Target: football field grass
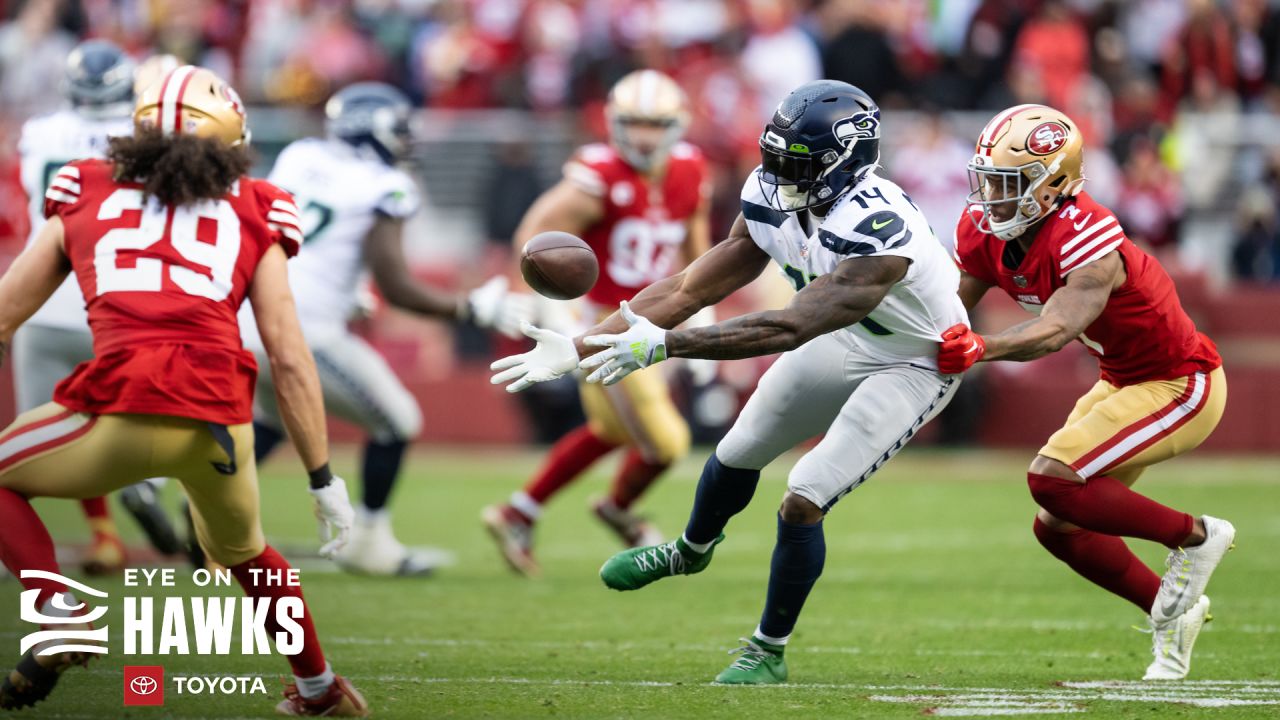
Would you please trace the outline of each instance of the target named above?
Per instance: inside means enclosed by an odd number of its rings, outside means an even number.
[[[329,571],[320,560],[301,561],[304,587],[330,661],[364,691],[378,718],[892,718],[1021,714],[1099,718],[1277,718],[1280,706],[1280,460],[1193,456],[1148,471],[1140,489],[1173,506],[1232,519],[1238,529],[1237,550],[1227,557],[1209,587],[1215,619],[1200,637],[1190,682],[1154,684],[1137,682],[1149,660],[1149,636],[1132,629],[1144,621],[1138,610],[1077,578],[1040,548],[1030,532],[1034,507],[1024,484],[1028,453],[948,452],[909,449],[836,507],[826,522],[828,561],[787,651],[792,684],[765,688],[719,687],[708,683],[732,658],[725,652],[753,630],[761,610],[775,527],[774,515],[793,455],[767,470],[752,506],[733,521],[708,570],[625,594],[605,590],[595,571],[619,547],[587,511],[588,496],[605,490],[610,464],[555,499],[539,528],[537,550],[545,576],[532,582],[508,572],[477,519],[483,505],[504,499],[536,466],[536,453],[477,449],[420,452],[411,459],[393,502],[397,531],[408,544],[440,547],[452,553],[454,563],[427,580],[358,578]],[[124,656],[117,632],[109,655],[87,670],[69,670],[50,700],[16,718],[226,718],[269,716],[287,667],[281,658],[258,656]],[[266,534],[286,552],[317,547],[304,477],[294,460],[283,456],[262,468],[262,493]],[[163,665],[168,675],[262,675],[269,695],[178,695],[168,683],[164,708],[122,708],[123,665]],[[651,517],[671,535],[683,528],[704,451],[699,450],[657,487],[644,504]],[[16,660],[18,637],[32,629],[18,622],[18,584],[0,581],[0,640],[10,661]],[[70,503],[38,503],[59,541],[81,542],[86,534]],[[183,568],[173,595],[204,595]],[[1137,552],[1154,566],[1163,564],[1162,549],[1137,541]],[[90,580],[115,596],[159,592]],[[354,480],[354,457],[345,454],[336,469]],[[116,633],[122,611],[116,602],[106,620]],[[119,524],[131,533],[130,520],[118,511]]]

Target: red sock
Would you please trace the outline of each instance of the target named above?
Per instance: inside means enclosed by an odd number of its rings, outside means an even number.
[[[109,519],[110,515],[105,496],[82,499],[81,503],[84,514],[89,520]]]
[[[1035,501],[1053,516],[1097,533],[1147,539],[1175,549],[1193,532],[1194,517],[1172,509],[1133,491],[1115,479],[1107,476],[1097,476],[1083,483],[1028,472],[1028,483]]]
[[[290,566],[284,558],[268,545],[261,554],[253,559],[229,568],[248,596],[258,598],[269,598],[273,600],[285,597],[303,597],[301,587],[266,583],[265,572],[258,573],[258,585],[254,584],[254,575],[250,573],[251,568],[274,571],[273,575],[285,575]],[[307,608],[303,617],[294,619],[303,628],[304,639],[302,652],[288,658],[294,675],[303,678],[317,677],[326,671],[326,663],[309,610]],[[266,626],[269,636],[273,638],[281,628],[275,620],[275,608],[268,609]]]
[[[39,570],[61,574],[56,560],[54,544],[45,526],[26,498],[7,488],[0,488],[0,539],[0,559],[12,575],[20,578],[21,570]],[[40,607],[54,594],[63,592],[67,589],[62,583],[44,579],[21,579],[24,588],[40,590],[36,605]]]
[[[582,472],[600,458],[614,449],[616,445],[598,437],[585,425],[562,437],[551,449],[544,465],[525,487],[524,492],[540,505],[544,504],[551,496],[574,480]]]
[[[627,510],[654,481],[657,477],[669,467],[669,463],[656,464],[647,462],[637,450],[631,449],[626,454],[612,485],[611,498],[616,507]]]
[[[1068,565],[1077,573],[1095,584],[1135,604],[1145,613],[1150,613],[1160,587],[1160,577],[1135,556],[1120,537],[1079,529],[1067,532],[1057,532],[1044,525],[1037,516],[1033,529],[1038,540],[1052,555]]]

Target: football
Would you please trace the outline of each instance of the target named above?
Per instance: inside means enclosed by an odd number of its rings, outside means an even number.
[[[599,265],[595,254],[583,240],[569,233],[557,231],[539,233],[527,242],[523,249],[521,259],[521,272],[526,283],[538,293],[552,299],[565,300],[580,297],[593,287],[599,274]]]

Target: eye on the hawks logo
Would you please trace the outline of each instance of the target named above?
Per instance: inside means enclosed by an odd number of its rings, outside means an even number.
[[[1035,127],[1027,137],[1026,146],[1029,152],[1036,155],[1049,155],[1059,150],[1066,142],[1069,132],[1065,126],[1055,121],[1047,121]]]

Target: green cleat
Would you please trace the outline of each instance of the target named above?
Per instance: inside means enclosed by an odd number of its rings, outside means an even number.
[[[700,572],[709,565],[715,546],[725,538],[722,533],[705,553],[698,553],[687,546],[681,538],[662,544],[638,547],[619,552],[606,561],[600,570],[600,576],[607,587],[620,591],[636,590],[662,578],[679,574],[689,575]]]
[[[730,666],[717,675],[714,682],[718,684],[751,685],[781,684],[786,682],[788,673],[782,647],[771,645],[753,637],[739,639],[745,644],[729,653],[740,655]]]

